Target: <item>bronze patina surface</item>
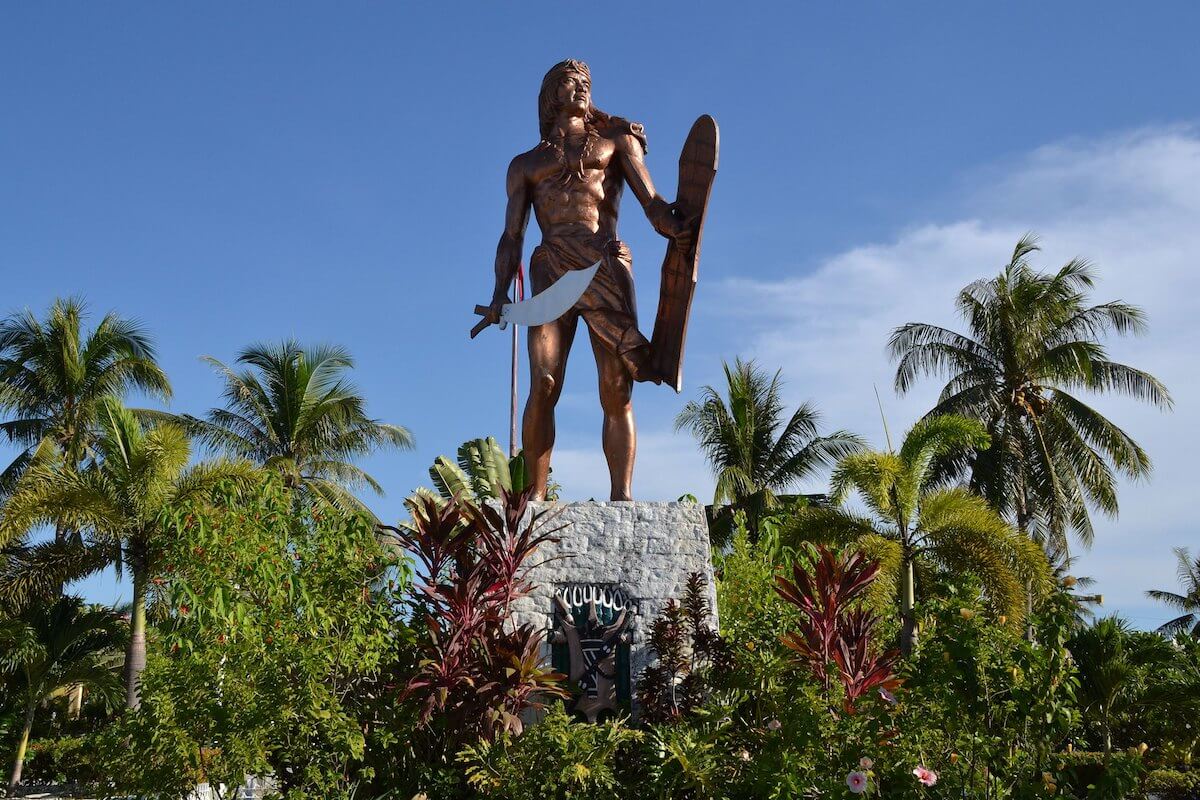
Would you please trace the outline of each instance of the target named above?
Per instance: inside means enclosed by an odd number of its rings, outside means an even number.
[[[638,330],[630,251],[618,236],[617,223],[623,186],[628,185],[654,229],[669,239],[677,250],[692,252],[699,220],[684,215],[657,193],[645,164],[646,138],[641,125],[600,111],[592,104],[590,71],[584,62],[569,60],[555,65],[545,76],[538,99],[540,140],[536,147],[513,158],[508,171],[505,227],[497,249],[491,319],[497,319],[520,261],[531,208],[543,236],[530,261],[530,279],[535,295],[566,272],[601,262],[600,269],[576,305],[559,319],[529,329],[530,389],[523,417],[522,444],[538,498],[544,496],[555,435],[554,411],[561,392],[567,360],[580,317],[587,325],[599,376],[599,395],[604,417],[602,443],[610,474],[612,500],[629,500],[637,442],[631,400],[633,381],[676,382],[677,375],[663,375],[656,366],[649,340]]]
[[[697,282],[702,231],[710,192],[717,168],[719,134],[715,119],[705,114],[695,122],[686,140],[679,159],[680,175],[675,206],[677,214],[696,221],[696,234],[689,248],[680,247],[673,241],[668,247],[662,269],[659,304],[651,340],[655,369],[676,392],[682,391],[682,360],[693,294]]]

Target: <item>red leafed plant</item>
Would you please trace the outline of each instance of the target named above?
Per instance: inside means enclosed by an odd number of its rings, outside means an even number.
[[[811,567],[798,560],[792,564],[793,581],[776,577],[776,592],[801,612],[797,630],[782,637],[783,643],[796,652],[828,692],[835,674],[845,690],[845,709],[854,714],[854,702],[873,689],[894,690],[901,682],[894,676],[894,668],[899,656],[899,650],[879,651],[873,640],[879,617],[862,608],[859,601],[879,572],[878,564],[870,561],[861,550],[848,555],[822,546],[814,546]]]
[[[553,540],[554,530],[546,530],[547,511],[527,512],[531,491],[510,492],[502,490],[498,507],[478,505],[457,495],[449,503],[426,495],[408,501],[412,522],[399,528],[385,526],[419,561],[426,581],[418,584],[417,613],[424,618],[428,636],[417,671],[404,688],[401,697],[418,701],[421,722],[429,725],[436,717],[450,737],[466,741],[479,738],[490,739],[501,731],[521,732],[523,710],[541,707],[540,698],[568,695],[560,684],[566,677],[543,667],[540,655],[542,634],[531,626],[510,624],[510,605],[530,591],[529,559],[542,543]]]
[[[662,613],[650,626],[649,646],[655,652],[656,662],[645,669],[638,683],[638,700],[642,720],[651,723],[678,722],[701,706],[710,693],[714,679],[720,679],[732,669],[729,645],[711,626],[712,609],[708,598],[705,577],[699,573],[691,573],[688,577],[682,604],[670,600]]]

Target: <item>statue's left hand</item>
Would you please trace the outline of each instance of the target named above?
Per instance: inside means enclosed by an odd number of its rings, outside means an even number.
[[[694,216],[685,216],[681,207],[676,203],[668,205],[663,202],[652,214],[651,218],[653,226],[663,236],[672,239],[679,248],[686,251],[690,251],[694,243],[698,219]]]
[[[666,233],[681,250],[690,252],[694,246],[699,219],[697,215],[685,216],[681,207],[677,203],[671,205],[670,228]]]

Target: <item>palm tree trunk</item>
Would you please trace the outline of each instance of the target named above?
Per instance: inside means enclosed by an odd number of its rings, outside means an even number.
[[[130,638],[126,653],[125,663],[126,709],[135,710],[140,706],[140,676],[145,667],[146,659],[146,600],[147,584],[146,567],[142,564],[136,564],[133,569],[133,602],[131,612],[131,623]]]
[[[901,597],[901,615],[902,621],[901,644],[901,654],[908,657],[914,648],[917,637],[916,623],[914,610],[915,604],[915,586],[913,561],[910,555],[906,555],[902,564],[900,593]]]
[[[24,726],[17,750],[13,768],[9,783],[10,788],[18,786],[21,780],[24,760],[26,754],[36,707],[36,703],[30,699],[27,704]]]
[[[72,720],[78,720],[80,716],[84,694],[84,686],[81,684],[76,684],[71,687],[69,694],[68,713],[68,718]]]
[[[1024,489],[1022,489],[1017,499],[1017,528],[1023,535],[1028,536],[1028,531],[1032,516],[1028,510]],[[1033,643],[1035,639],[1035,633],[1033,619],[1033,587],[1032,582],[1027,582],[1026,591],[1026,626],[1025,637],[1026,641]]]

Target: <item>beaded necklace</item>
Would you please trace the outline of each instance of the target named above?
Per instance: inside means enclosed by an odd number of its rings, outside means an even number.
[[[544,141],[551,148],[561,168],[559,181],[562,185],[566,185],[576,180],[581,181],[585,180],[585,164],[591,155],[594,142],[600,136],[589,126],[586,131],[583,141],[580,147],[578,161],[574,165],[569,162],[566,150],[567,138],[560,132]]]

